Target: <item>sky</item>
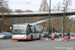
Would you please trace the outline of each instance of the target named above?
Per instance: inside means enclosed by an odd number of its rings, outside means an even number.
[[[19,9],[22,10],[27,10],[38,11],[40,7],[42,0],[9,0],[8,4],[10,9],[15,10]],[[60,2],[62,6],[62,4],[63,0],[51,0],[51,9],[59,3],[57,2]],[[71,10],[75,9],[75,0],[70,1],[72,2],[71,6],[69,6],[70,11]],[[49,0],[47,0],[48,5],[49,4]]]
[[[37,12],[35,11],[39,11],[40,6],[42,2],[42,0],[9,0],[8,4],[9,8],[13,10],[14,11],[18,9],[25,11],[26,10],[31,10]],[[63,5],[62,6],[63,0],[51,0],[51,9],[53,9],[55,5],[56,7],[59,2],[60,2],[62,7]],[[71,0],[71,5],[69,6],[69,10],[75,10],[75,0]],[[49,4],[49,0],[47,0],[48,6]],[[70,17],[75,17],[75,15],[73,16]]]

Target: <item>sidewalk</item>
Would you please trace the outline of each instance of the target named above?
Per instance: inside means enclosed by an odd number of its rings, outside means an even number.
[[[71,39],[75,39],[75,37],[70,37]]]
[[[63,41],[65,39],[63,38],[57,38],[59,39],[54,39],[54,41]],[[71,40],[75,39],[75,37],[70,37],[69,41],[70,40]]]
[[[55,38],[54,41],[61,41],[65,39],[62,38]],[[51,41],[53,40],[47,39],[45,40],[49,40]]]
[[[65,41],[64,38],[55,38],[54,41]],[[70,40],[71,40],[75,39],[75,37],[70,37],[69,41]],[[48,39],[51,41],[53,40]],[[48,40],[47,38],[46,40]]]
[[[58,39],[54,39],[54,41],[61,41],[65,39],[63,38],[56,38]]]

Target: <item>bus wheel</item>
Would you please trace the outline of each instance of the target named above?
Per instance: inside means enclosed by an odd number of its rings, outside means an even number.
[[[33,40],[33,35],[31,35],[31,40]]]
[[[39,41],[41,37],[41,36],[40,34],[39,37]]]
[[[22,40],[17,40],[20,41]]]
[[[12,37],[9,38],[12,39]]]

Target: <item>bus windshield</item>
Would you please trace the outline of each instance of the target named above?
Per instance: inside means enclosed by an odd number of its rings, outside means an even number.
[[[13,26],[12,33],[15,34],[22,34],[26,33],[26,26],[24,25],[25,26],[21,26],[15,25],[17,26]]]

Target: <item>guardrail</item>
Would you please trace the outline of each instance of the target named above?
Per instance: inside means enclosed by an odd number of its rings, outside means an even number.
[[[48,11],[44,12],[26,12],[14,13],[4,13],[4,15],[18,15],[29,14],[48,14],[50,12]],[[51,11],[51,13],[63,13],[63,11]],[[75,12],[75,10],[68,10],[70,11],[65,11],[65,13],[71,12]],[[3,13],[0,13],[1,16]]]

